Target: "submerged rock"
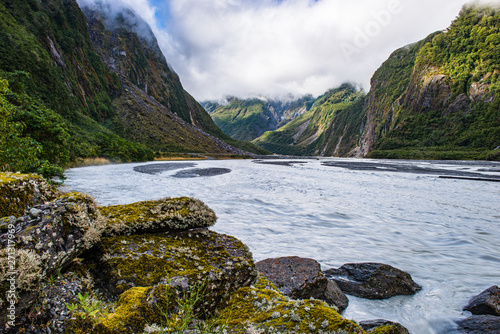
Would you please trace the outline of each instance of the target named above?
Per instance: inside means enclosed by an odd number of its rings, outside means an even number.
[[[198,164],[194,163],[158,163],[156,164],[150,164],[138,166],[134,167],[133,170],[137,172],[154,175],[162,173],[162,172],[175,170],[194,167]]]
[[[465,306],[463,310],[468,311],[475,315],[491,315],[500,316],[500,288],[497,286],[492,286],[470,300],[467,306]]]
[[[500,333],[500,317],[491,315],[476,315],[463,320],[458,322],[458,334],[475,334],[496,333]]]
[[[325,276],[335,281],[343,292],[357,297],[371,299],[386,299],[398,295],[412,295],[421,290],[421,286],[415,283],[409,274],[391,266],[385,264],[375,263],[362,263],[358,264],[346,264],[337,269],[334,268],[324,271]]]
[[[366,333],[355,322],[342,318],[336,310],[324,302],[315,299],[299,300],[292,300],[281,293],[275,285],[264,277],[260,275],[255,285],[239,289],[231,295],[229,299],[222,304],[222,309],[219,316],[218,323],[225,328],[227,333],[338,333],[344,333],[361,334]]]
[[[54,200],[57,196],[57,192],[56,188],[52,186],[44,179],[40,176],[33,174],[1,173],[0,171],[0,217],[13,216],[20,217],[27,208],[42,204]]]
[[[380,334],[411,334],[405,327],[398,323],[393,322],[381,319],[376,320],[372,320],[364,321],[359,322],[359,324],[367,333]]]
[[[215,176],[226,174],[231,172],[231,169],[225,168],[197,168],[193,169],[189,169],[180,171],[176,173],[173,177],[180,178],[208,177]]]
[[[144,233],[154,233],[185,230],[209,227],[214,225],[217,219],[216,215],[213,210],[200,201],[196,199],[185,197],[179,198],[168,198],[157,200],[139,202],[126,205],[120,205],[100,207],[100,211],[107,220],[107,226],[104,232],[104,236],[130,235]]]
[[[257,269],[268,279],[275,284],[281,293],[296,299],[317,298],[337,307],[338,311],[343,312],[348,305],[348,299],[335,282],[328,280],[321,271],[320,265],[316,260],[297,257],[283,257],[274,259],[267,259],[257,263]]]

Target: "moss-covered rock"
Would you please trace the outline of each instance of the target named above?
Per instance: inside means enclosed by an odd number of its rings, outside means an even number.
[[[375,320],[362,321],[358,324],[369,334],[410,334],[408,330],[405,327],[398,323],[381,319],[377,319]]]
[[[295,299],[303,299],[314,298],[322,300],[332,306],[335,306],[338,312],[341,313],[348,307],[348,299],[335,282],[327,279],[321,271],[321,266],[316,260],[312,259],[293,256],[293,257],[272,258],[259,261],[256,265],[259,272],[276,285],[281,293]]]
[[[70,193],[64,195],[52,202],[33,207],[23,216],[17,219],[12,216],[9,220],[8,231],[0,235],[0,245],[3,249],[0,259],[0,305],[9,286],[8,279],[12,279],[12,260],[15,261],[16,297],[18,301],[16,312],[21,313],[33,300],[33,294],[25,292],[36,292],[42,279],[68,266],[76,257],[99,241],[102,230],[104,226],[104,221],[93,199],[86,194]],[[2,317],[5,310],[1,310]]]
[[[138,202],[132,204],[101,207],[100,211],[108,220],[105,236],[130,235],[144,233],[153,233],[203,228],[209,227],[214,225],[217,219],[213,210],[212,210],[202,202],[196,199],[185,197],[179,198],[167,198],[159,200]]]
[[[0,173],[0,217],[13,216],[20,217],[27,208],[53,200],[57,197],[57,191],[55,187],[50,185],[47,181],[40,176],[34,174]]]
[[[224,297],[241,287],[248,286],[253,283],[257,275],[251,253],[245,245],[233,237],[216,233],[208,230],[201,229],[192,231],[174,232],[167,234],[151,234],[111,237],[102,238],[99,250],[92,250],[93,256],[89,266],[94,269],[97,283],[113,297],[119,295],[132,287],[150,287],[160,284],[171,284],[176,281],[185,280],[188,287],[201,282],[206,282],[207,309],[212,309]]]
[[[221,326],[225,326],[228,333],[248,333],[254,331],[260,333],[336,333],[341,330],[345,333],[366,333],[357,324],[340,316],[334,309],[324,302],[312,299],[308,300],[293,300],[281,294],[275,285],[262,276],[260,276],[255,286],[240,288],[226,300],[218,320]]]

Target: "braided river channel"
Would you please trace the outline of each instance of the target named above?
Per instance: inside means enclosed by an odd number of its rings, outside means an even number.
[[[500,178],[500,163],[452,161],[402,161],[341,159],[266,160],[210,160],[187,162],[157,162],[76,168],[66,171],[65,190],[85,192],[95,197],[100,205],[123,204],[166,197],[190,196],[202,200],[216,212],[218,220],[212,230],[234,236],[248,245],[257,261],[272,257],[293,256],[312,258],[318,261],[324,270],[347,263],[381,262],[408,272],[423,289],[414,296],[399,296],[380,301],[368,300],[349,296],[349,306],[342,316],[358,321],[374,319],[383,319],[400,322],[413,334],[454,333],[454,321],[469,316],[462,309],[470,299],[492,285],[500,285]]]

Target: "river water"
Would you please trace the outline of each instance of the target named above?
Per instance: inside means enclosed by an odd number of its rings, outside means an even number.
[[[357,321],[381,318],[402,323],[414,334],[451,333],[454,320],[468,316],[461,310],[469,299],[492,285],[500,285],[500,182],[500,164],[475,162],[382,161],[346,159],[292,160],[275,160],[253,161],[248,160],[198,161],[190,165],[180,162],[112,165],[72,169],[67,172],[66,188],[75,191],[88,192],[102,205],[121,204],[165,197],[191,196],[202,200],[214,210],[219,218],[213,230],[237,237],[251,248],[256,261],[271,257],[294,256],[313,258],[320,262],[324,270],[347,263],[382,262],[410,273],[423,290],[414,296],[400,296],[382,301],[370,301],[349,296],[350,304],[343,316]],[[469,176],[495,179],[487,181],[460,179]],[[212,168],[217,175],[200,172]],[[448,179],[442,176],[461,177]]]

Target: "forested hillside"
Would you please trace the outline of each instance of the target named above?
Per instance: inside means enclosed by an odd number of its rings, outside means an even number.
[[[265,98],[242,99],[234,98],[229,98],[227,104],[223,104],[215,102],[205,102],[204,106],[211,116],[218,127],[228,135],[235,139],[250,141],[260,136],[265,132],[275,130],[291,121],[306,112],[310,109],[315,99],[310,95],[308,95],[297,99],[289,100],[276,100]]]
[[[431,35],[427,39],[408,48],[397,51],[377,72],[373,77],[367,114],[368,119],[363,146],[363,150],[371,157],[457,159],[500,159],[500,150],[494,150],[500,146],[500,84],[498,79],[500,72],[500,10],[485,7],[469,6],[463,9],[458,17],[446,31]],[[394,68],[401,70],[401,75],[395,76]]]
[[[116,161],[152,160],[156,151],[233,153],[240,151],[222,141],[226,139],[249,150],[254,149],[251,145],[234,141],[220,131],[200,105],[182,88],[178,77],[168,66],[149,27],[131,11],[124,9],[108,17],[104,8],[92,8],[87,11],[89,21],[75,0],[1,0],[0,5],[0,64],[2,129],[0,147],[0,164],[4,170],[38,171],[47,174],[61,174],[64,167],[80,158],[104,157]],[[149,38],[133,30],[141,24],[141,30],[151,32]]]
[[[317,99],[311,110],[287,125],[273,132],[267,133],[253,142],[275,153],[333,156],[349,156],[383,158],[435,159],[477,159],[500,160],[500,97],[499,93],[500,59],[500,11],[486,6],[470,5],[464,7],[459,16],[446,31],[437,32],[418,42],[395,51],[372,76],[370,91],[365,98],[345,85]]]

